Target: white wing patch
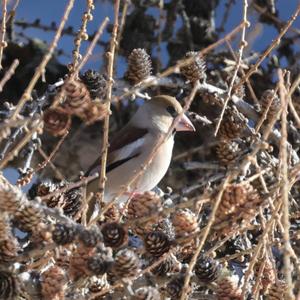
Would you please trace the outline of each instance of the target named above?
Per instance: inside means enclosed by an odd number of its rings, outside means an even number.
[[[109,163],[111,164],[118,161],[125,159],[137,153],[139,149],[143,146],[145,142],[145,138],[140,138],[133,142],[111,153],[113,156],[113,161],[112,159]],[[100,171],[100,167],[99,165],[94,167],[89,173],[90,176]]]
[[[132,143],[129,144],[113,152],[113,155],[114,159],[109,163],[113,163],[120,160],[126,159],[131,156],[137,153],[139,148],[140,149],[143,146],[145,142],[145,138],[142,138],[138,139]]]

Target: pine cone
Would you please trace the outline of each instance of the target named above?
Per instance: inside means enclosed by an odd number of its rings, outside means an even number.
[[[269,258],[262,258],[262,260],[260,260],[265,262],[263,271],[261,275],[259,276],[258,277],[261,264],[259,263],[255,265],[254,270],[255,277],[260,281],[261,287],[261,291],[262,289],[265,295],[267,291],[268,291],[271,284],[274,284],[275,280],[275,276],[272,264]]]
[[[159,196],[155,193],[151,191],[147,191],[142,194],[138,194],[133,197],[129,203],[128,207],[128,211],[127,215],[129,219],[134,219],[149,216],[154,213],[158,213],[157,212],[161,207],[161,200]]]
[[[237,283],[232,277],[226,276],[222,276],[218,282],[217,285],[217,290],[216,295],[217,293],[217,300],[229,300],[227,299],[234,300],[242,300],[242,293],[240,287],[239,289]]]
[[[9,220],[6,214],[2,214],[0,220],[0,243],[3,240],[7,239],[7,237],[11,235],[11,227],[9,223]]]
[[[279,281],[271,286],[269,290],[268,294],[266,298],[268,300],[279,300],[284,299],[285,294],[287,286],[285,282]]]
[[[194,270],[197,277],[201,282],[208,283],[215,281],[219,274],[219,267],[216,261],[209,257],[204,256],[200,255],[197,260]]]
[[[93,298],[93,294],[99,293],[106,290],[109,292],[109,285],[105,277],[104,276],[100,278],[96,277],[92,277],[90,280],[88,288],[89,290],[89,296],[90,296],[92,300],[98,300],[102,299],[101,296],[95,296],[95,298]]]
[[[8,186],[1,186],[0,189],[0,211],[9,213],[13,215],[27,200],[25,196],[20,189],[17,188],[10,185],[6,185]]]
[[[154,217],[149,219],[145,222],[142,222],[137,219],[150,216],[157,213],[161,207],[161,199],[157,194],[153,192],[148,191],[142,194],[138,194],[133,197],[129,203],[128,208],[127,215],[129,220],[138,220],[132,225],[132,229],[135,234],[142,236],[142,237],[153,229],[153,225],[157,220],[157,216],[152,216]]]
[[[172,216],[172,223],[175,229],[177,239],[178,238],[183,237],[187,237],[196,233],[199,229],[196,215],[191,211],[188,209],[183,209],[176,211]]]
[[[223,166],[227,166],[233,163],[236,163],[238,158],[240,157],[240,151],[238,143],[237,143],[233,141],[220,141],[217,146],[216,149],[216,153],[218,158],[220,162]]]
[[[113,267],[113,274],[117,276],[119,278],[125,278],[130,277],[136,275],[140,267],[140,264],[139,259],[135,253],[131,250],[126,248],[119,251],[118,252],[115,257],[115,261]]]
[[[222,140],[229,140],[234,139],[240,137],[244,130],[245,130],[247,122],[244,116],[235,109],[231,107],[230,107],[225,110],[225,112],[222,121],[220,125],[218,133],[218,137]]]
[[[219,93],[215,92],[214,93],[207,91],[203,92],[201,92],[201,96],[204,102],[205,103],[222,108],[224,104],[224,100],[220,95]]]
[[[77,228],[72,224],[61,224],[57,223],[54,227],[53,231],[52,232],[52,238],[55,243],[59,245],[65,245],[71,243],[75,240],[77,233]]]
[[[96,248],[88,248],[83,245],[83,244],[79,243],[73,251],[73,252],[70,258],[70,265],[68,274],[72,280],[77,280],[82,277],[82,278],[93,275],[93,274],[90,269],[89,271],[88,264],[90,258],[95,256],[96,254]]]
[[[180,251],[179,250],[176,254],[177,259],[181,262],[184,263],[189,263],[193,256],[197,247],[194,239],[188,242],[183,242],[185,243],[181,246]]]
[[[68,270],[70,265],[70,261],[71,251],[68,250],[64,248],[62,249],[61,249],[55,258],[55,265],[63,269]]]
[[[12,236],[8,236],[7,239],[0,241],[0,263],[1,265],[1,261],[6,262],[13,262],[16,258],[18,256],[18,252],[20,249],[19,244],[16,238]]]
[[[62,186],[53,182],[49,180],[44,180],[33,187],[29,192],[33,198],[37,196],[37,197],[41,197],[46,196],[60,189]],[[53,196],[46,200],[45,201],[48,207],[52,208],[60,206],[60,204],[63,200],[63,194],[61,193],[56,194],[58,195]]]
[[[43,219],[43,213],[41,209],[36,204],[36,203],[29,202],[25,205],[21,206],[19,210],[15,214],[14,218],[17,222],[20,229],[26,231],[32,232],[35,231],[39,223],[41,223]]]
[[[74,218],[79,211],[82,207],[82,188],[73,188],[63,193],[59,192],[55,195],[45,200],[47,206],[51,208],[58,207],[63,209],[65,215],[70,216],[68,217]],[[63,188],[68,184],[64,181],[58,183],[54,183],[49,180],[45,180],[40,183],[30,191],[32,197],[36,196],[41,197],[46,196]]]
[[[104,223],[109,223],[118,221],[120,217],[120,213],[119,209],[116,205],[112,205],[104,214],[105,220],[104,218]]]
[[[195,82],[199,80],[201,82],[205,81],[206,79],[206,68],[204,60],[200,57],[199,52],[197,52],[191,51],[186,53],[186,58],[189,58],[194,57],[194,61],[180,68],[181,73],[191,82]]]
[[[105,99],[106,98],[107,86],[107,77],[94,70],[88,69],[84,74],[79,77],[82,81],[87,87],[89,91],[92,98],[96,98],[97,97],[101,99]]]
[[[150,56],[147,53],[145,49],[137,48],[139,49],[134,49],[129,56],[128,61],[128,70],[125,76],[132,84],[136,84],[145,79],[151,75],[152,68],[152,64]]]
[[[92,273],[93,274],[98,276],[107,273],[111,268],[113,263],[112,259],[105,256],[100,253],[101,254],[96,254],[96,255],[89,258],[87,262],[87,267]]]
[[[147,233],[144,239],[144,244],[147,252],[149,252],[152,256],[159,257],[165,253],[168,252],[171,246],[171,243],[167,235],[160,231],[154,231]]]
[[[54,192],[58,188],[57,184],[56,184],[49,180],[46,180],[39,183],[34,187],[35,191],[33,191],[33,197],[38,196],[38,197],[42,197]]]
[[[176,232],[175,234],[175,229],[172,223],[169,218],[165,218],[158,221],[156,228],[155,226],[155,230],[160,231],[167,235],[169,241],[173,241],[175,238]]]
[[[82,230],[79,234],[79,240],[87,247],[95,247],[102,239],[102,235],[98,228],[90,228],[92,229],[88,229]]]
[[[69,80],[67,79],[63,86],[66,95],[66,99],[63,105],[64,109],[70,114],[81,114],[90,105],[91,101],[91,97],[89,92],[86,86],[82,81],[78,80]]]
[[[184,283],[184,277],[183,275],[179,275],[170,280],[164,290],[166,293],[171,299],[172,300],[179,299],[181,296],[182,290]]]
[[[43,119],[44,121],[44,129],[50,134],[56,137],[61,136],[62,136],[70,129],[71,125],[71,117],[65,111],[65,110],[59,107],[55,107],[57,108],[48,108],[44,113]]]
[[[98,121],[103,120],[108,113],[107,106],[106,104],[99,101],[93,101],[80,113],[78,113],[78,117],[80,117],[84,123],[88,126],[93,124]]]
[[[261,108],[261,112],[264,113],[268,108],[269,105],[269,109],[267,113],[267,119],[270,119],[276,115],[280,109],[281,105],[281,102],[278,96],[275,92],[274,90],[269,89],[264,91],[260,99]]]
[[[131,228],[134,234],[139,236],[142,238],[148,233],[154,230],[155,225],[153,220],[149,220],[146,222],[140,222],[138,221],[131,225],[132,226]]]
[[[42,273],[41,277],[41,281],[42,295],[45,299],[50,299],[48,300],[55,299],[64,299],[64,292],[65,286],[67,281],[65,271],[57,266],[53,266],[48,269]]]
[[[221,220],[225,218],[225,216],[229,215],[235,211],[237,206],[238,207],[244,204],[247,200],[248,194],[251,190],[252,189],[251,185],[236,184],[232,184],[232,185],[227,186],[223,193],[221,202],[219,206],[217,217],[217,220]]]
[[[221,202],[219,206],[218,213],[216,217],[217,221],[222,221],[229,218],[228,216],[232,217],[234,213],[237,216],[240,212],[244,210],[245,207],[250,207],[255,205],[261,202],[260,198],[258,196],[257,192],[253,189],[252,185],[248,183],[249,184],[236,184],[228,185],[223,193]]]
[[[120,224],[116,222],[111,222],[113,223],[108,223],[103,225],[101,229],[101,232],[103,236],[104,243],[105,245],[114,249],[118,248],[127,242],[128,236],[127,230],[121,225]]]
[[[82,190],[79,188],[75,188],[69,190],[64,193],[63,194],[63,199],[60,206],[63,210],[65,215],[74,218],[79,211],[81,210],[83,203],[83,199]]]
[[[19,292],[20,287],[19,282],[15,276],[11,273],[7,271],[3,270],[0,270],[0,299],[12,300],[16,299],[17,296]]]
[[[175,256],[172,253],[165,258],[164,261],[150,271],[155,275],[160,276],[165,276],[169,273],[172,273],[180,271],[181,267],[181,265],[180,263]],[[156,258],[154,258],[153,260],[153,264],[155,262]]]
[[[134,295],[132,296],[131,300],[159,300],[161,299],[159,291],[155,288],[150,286],[144,286],[146,287],[141,287],[135,291]]]
[[[246,227],[253,219],[257,214],[259,210],[258,209],[262,202],[261,198],[255,189],[248,183],[246,184],[235,184],[227,186],[223,194],[221,202],[216,217],[216,222],[214,226],[215,233],[217,237],[227,235]]]

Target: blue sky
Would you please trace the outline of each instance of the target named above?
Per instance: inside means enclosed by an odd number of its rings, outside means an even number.
[[[49,25],[54,21],[58,23],[63,13],[67,1],[55,0],[51,1],[31,0],[22,0],[19,5],[16,18],[31,22],[38,18],[41,18],[43,24]],[[94,12],[94,20],[88,24],[88,31],[91,33],[95,32],[105,16],[109,16],[112,20],[112,8],[109,1],[96,1],[96,8]],[[273,27],[264,24],[259,29],[260,33],[256,38],[251,48],[260,51],[264,50],[278,34]],[[242,18],[242,10],[243,0],[236,0],[229,17],[226,26],[226,33],[239,24]],[[286,21],[291,15],[295,9],[299,1],[295,0],[277,0],[276,2],[279,9],[279,16],[281,20]],[[76,29],[80,23],[82,12],[84,11],[86,1],[75,1],[75,5],[68,21],[67,26],[72,26]],[[47,41],[51,40],[54,34],[53,32],[46,32],[36,29],[26,29],[25,33]],[[73,46],[73,38],[69,36],[64,36],[59,43],[59,48],[63,49],[65,53],[71,53]],[[95,58],[93,63],[86,66],[97,68],[101,65],[100,58],[104,50],[100,47],[95,48]],[[220,4],[216,12],[217,20],[217,28],[223,15],[226,1],[220,0]],[[248,35],[253,30],[256,23],[254,19],[258,16],[249,10],[249,19],[252,25],[248,30]],[[300,20],[298,19],[293,26],[300,29]],[[110,39],[107,33],[101,38],[105,40]],[[63,60],[67,63],[71,59],[64,56]],[[84,43],[83,50],[84,50],[87,43]]]

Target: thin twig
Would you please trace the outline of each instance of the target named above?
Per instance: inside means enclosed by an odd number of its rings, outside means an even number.
[[[193,148],[177,155],[173,157],[173,161],[176,161],[192,155],[192,154],[197,153],[199,154],[200,153],[203,151],[203,152],[212,147],[214,147],[220,143],[217,141],[207,144],[196,147]]]
[[[267,17],[271,19],[280,26],[283,27],[286,23],[282,21],[274,15],[268,12],[267,9],[268,11],[267,7],[265,8],[264,8],[260,6],[254,1],[252,1],[251,6],[253,6],[256,10],[262,14],[269,16]],[[289,29],[298,35],[300,35],[300,30],[296,28],[292,27]]]
[[[16,156],[17,156],[20,150],[31,140],[32,136],[40,127],[40,123],[38,120],[33,126],[31,130],[28,130],[25,136],[14,148],[14,149],[7,154],[0,163],[0,170],[1,170],[6,166],[8,162]]]
[[[293,103],[293,102],[290,96],[288,95],[290,94],[287,95],[288,99],[288,105],[291,112],[293,116],[296,121],[298,129],[300,128],[300,118],[297,111],[294,106]]]
[[[54,26],[55,24],[46,25],[39,22],[39,19],[38,19],[32,22],[28,22],[21,20],[17,20],[13,23],[17,26],[21,27],[22,29],[33,28],[39,29],[47,32],[54,31],[56,32],[58,27]],[[77,35],[77,34],[72,27],[66,27],[62,32],[62,36],[71,36],[73,37]],[[107,45],[106,42],[100,41],[98,41],[97,44],[98,45],[105,47]],[[88,35],[88,41],[92,41],[94,37],[95,33]],[[68,55],[67,55],[68,57],[70,56]]]
[[[34,170],[35,174],[36,173],[45,168],[53,159],[58,151],[65,140],[65,139],[69,133],[69,131],[65,131],[67,132],[61,137],[56,145],[48,157],[47,156],[43,162],[38,164],[38,165]]]
[[[58,170],[51,160],[49,161],[49,165],[56,175],[57,178],[61,180],[65,180],[65,178],[62,173]],[[39,148],[38,146],[37,150],[41,156],[42,156],[44,160],[48,160],[48,156],[47,155],[40,146]]]
[[[108,81],[107,93],[106,97],[107,109],[109,113],[105,116],[103,128],[102,146],[101,153],[101,160],[99,184],[99,189],[100,193],[98,199],[99,203],[103,203],[105,185],[106,181],[106,171],[107,157],[109,144],[108,140],[109,136],[109,128],[110,108],[112,97],[113,80],[114,62],[114,58],[116,47],[118,29],[119,23],[118,24],[119,18],[119,10],[120,0],[116,0],[114,7],[114,24],[111,39],[110,47],[110,51],[107,53],[108,57],[108,67],[107,71]]]
[[[109,21],[109,19],[110,18],[106,17],[101,24],[98,29],[94,37],[86,51],[86,52],[82,60],[78,66],[78,67],[76,70],[77,74],[80,71],[87,62],[93,51],[96,46],[97,42],[100,38],[103,33],[103,32]]]
[[[287,147],[286,143],[287,139],[287,109],[288,105],[287,92],[285,88],[284,83],[283,74],[280,68],[278,72],[279,80],[280,96],[282,109],[281,120],[281,135],[282,137],[280,147],[281,175],[282,177],[281,192],[283,211],[283,224],[284,230],[283,234],[284,248],[284,268],[285,280],[287,284],[287,288],[285,296],[287,300],[291,300],[294,299],[293,291],[292,276],[292,271],[290,257],[290,251],[291,247],[290,242],[290,235],[289,206],[289,189],[288,166],[288,162]]]
[[[220,126],[228,103],[231,97],[235,81],[242,61],[243,53],[244,49],[247,45],[247,43],[245,37],[246,31],[246,27],[247,27],[251,26],[247,19],[247,12],[248,4],[247,0],[243,0],[243,23],[241,24],[244,24],[241,35],[241,40],[239,49],[238,53],[238,57],[234,72],[230,83],[221,113],[215,130],[214,135],[216,136],[218,132]]]
[[[15,59],[3,77],[0,82],[0,92],[2,92],[4,87],[7,82],[8,81],[9,81],[14,74],[16,69],[17,68],[19,64],[19,60],[17,59]]]
[[[292,85],[288,92],[288,96],[291,97],[292,97],[292,96],[295,91],[299,86],[300,82],[300,74],[298,74],[297,78],[296,78],[292,84]]]
[[[261,261],[258,272],[256,277],[256,281],[254,286],[251,292],[254,296],[255,300],[258,299],[260,287],[261,287],[261,284],[263,273],[265,269],[266,263],[266,259],[262,260]],[[262,257],[266,255],[265,253],[266,251],[264,247],[262,250],[263,254]]]
[[[260,104],[259,103],[259,101],[251,84],[250,81],[247,81],[246,83],[253,100],[256,105]],[[226,45],[227,44],[232,55],[236,62],[238,59],[235,53],[234,52],[232,47],[229,41],[226,41]],[[241,66],[240,69],[242,76],[245,76],[245,72],[243,68]]]
[[[130,0],[124,0],[124,2],[121,17],[119,28],[118,27],[117,39],[115,53],[115,59],[117,58],[117,54],[119,50],[120,46],[120,44],[123,32],[125,27],[127,15],[127,11],[128,11],[129,4],[131,4]]]
[[[274,100],[277,95],[278,90],[279,88],[279,84],[277,84],[272,96],[268,103],[266,108],[264,109],[262,114],[255,127],[255,132],[258,133],[260,129],[264,122],[267,118],[268,113]]]
[[[78,65],[78,63],[80,59],[80,48],[82,41],[82,40],[86,40],[88,39],[88,35],[86,31],[88,21],[91,21],[93,18],[92,12],[94,9],[94,0],[89,0],[87,1],[86,2],[86,10],[83,15],[82,18],[82,22],[79,31],[78,31],[74,40],[75,49],[72,52],[73,56],[73,60],[72,65],[70,68],[70,72],[74,71]]]
[[[13,19],[16,13],[16,10],[19,4],[20,0],[16,0],[14,5],[10,11],[6,20],[6,23],[8,23],[12,17]]]
[[[257,61],[250,69],[237,85],[233,88],[237,89],[243,85],[258,69],[260,65],[264,60],[271,52],[272,50],[280,44],[281,39],[286,33],[298,16],[300,12],[300,4],[299,4],[296,9],[294,13],[279,34],[276,39],[274,39],[270,45],[260,57]]]
[[[0,71],[2,68],[2,61],[3,51],[6,46],[7,48],[7,42],[5,41],[6,29],[6,25],[7,7],[7,0],[2,0],[2,19],[0,31]]]
[[[187,270],[181,295],[180,300],[186,300],[188,296],[189,284],[193,269],[196,263],[198,257],[202,249],[214,222],[215,221],[216,213],[221,202],[223,193],[227,185],[230,182],[231,178],[230,176],[226,177],[221,186],[214,205],[210,216],[209,221],[206,227],[200,242],[190,262],[189,266]]]
[[[289,102],[289,108],[293,115],[297,123],[298,128],[300,128],[300,118],[295,108],[292,100],[292,96],[295,91],[298,87],[300,83],[300,74],[298,74],[297,78],[296,78],[292,84],[292,85],[289,90],[287,95]]]
[[[249,279],[252,273],[253,268],[256,262],[262,248],[265,242],[265,240],[272,228],[276,221],[276,217],[281,207],[281,203],[279,202],[278,202],[274,210],[270,219],[266,224],[265,229],[260,237],[260,240],[255,249],[253,252],[253,254],[247,270],[244,276],[244,283],[242,289],[242,299],[245,299],[245,296],[247,291],[247,287],[249,283]]]
[[[40,64],[37,68],[35,72],[23,94],[11,118],[13,120],[15,120],[18,115],[26,102],[31,99],[31,95],[32,91],[36,84],[39,79],[44,72],[46,66],[52,57],[62,33],[62,31],[68,19],[70,13],[73,7],[74,3],[75,0],[69,0],[64,12],[64,13],[57,31],[51,44],[47,52],[44,56]]]
[[[233,260],[241,256],[248,255],[252,253],[253,252],[253,248],[249,248],[251,249],[247,249],[230,255],[226,255],[226,256],[219,259],[217,260],[222,263],[232,260]],[[208,255],[210,254],[206,252],[207,256]]]

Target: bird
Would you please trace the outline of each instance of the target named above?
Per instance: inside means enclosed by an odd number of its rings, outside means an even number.
[[[140,169],[149,159],[154,148],[163,135],[167,134],[175,119],[182,112],[183,108],[176,98],[168,95],[159,95],[153,97],[140,106],[131,119],[113,138],[108,149],[106,172],[107,179],[104,194],[104,202],[109,203],[120,192],[123,187],[128,185]],[[189,118],[184,114],[182,114],[172,133],[161,145],[155,154],[151,162],[146,169],[125,194],[118,198],[117,203],[124,203],[134,193],[141,193],[151,190],[157,186],[168,170],[171,160],[173,150],[175,133],[181,131],[195,131],[195,128]],[[101,157],[99,157],[89,169],[86,174],[90,176],[100,171]],[[97,178],[88,183],[87,188],[87,193],[93,192],[97,192],[99,188],[99,179]]]

